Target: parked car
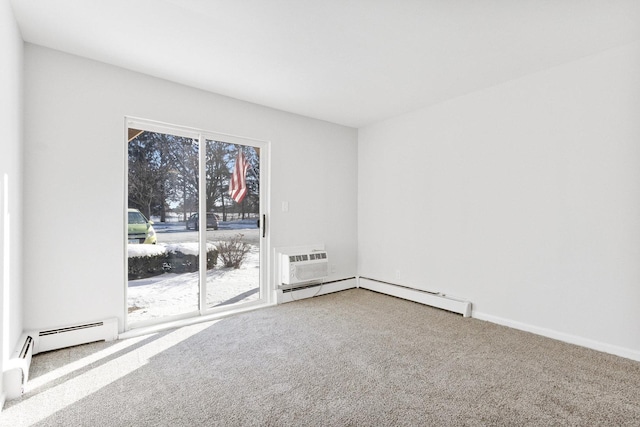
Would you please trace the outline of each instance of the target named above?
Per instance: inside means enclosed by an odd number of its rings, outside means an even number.
[[[156,244],[157,242],[156,233],[153,227],[153,222],[149,220],[137,209],[130,209],[128,211],[128,244]]]
[[[213,213],[207,213],[207,229],[211,229],[218,230],[219,224],[219,219],[217,215]],[[188,219],[186,223],[186,227],[189,231],[189,229],[198,230],[199,228],[199,217],[198,213],[193,213]]]

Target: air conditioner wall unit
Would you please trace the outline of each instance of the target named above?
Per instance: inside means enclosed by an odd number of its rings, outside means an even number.
[[[281,253],[281,284],[287,286],[301,284],[323,279],[329,275],[328,255],[326,251],[313,251],[298,253]]]

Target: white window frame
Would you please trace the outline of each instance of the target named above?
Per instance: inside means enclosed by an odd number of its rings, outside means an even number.
[[[268,141],[166,123],[134,117],[125,117],[124,141],[128,142],[128,129],[133,128],[153,132],[164,133],[199,140],[199,194],[199,212],[206,212],[206,197],[202,197],[206,192],[206,141],[210,140],[246,146],[256,147],[260,148],[260,193],[259,197],[260,205],[260,231],[261,236],[260,247],[259,300],[228,307],[224,306],[206,309],[206,256],[199,256],[199,294],[198,311],[135,323],[133,329],[128,321],[128,275],[127,238],[128,174],[128,149],[125,150],[124,159],[125,163],[123,209],[124,225],[123,229],[124,293],[124,331],[137,331],[139,332],[126,334],[132,336],[151,330],[157,330],[200,322],[276,304],[275,294],[269,285],[271,244],[269,223],[270,197],[270,165],[271,143]],[[202,213],[199,217],[199,253],[206,253],[206,215]]]

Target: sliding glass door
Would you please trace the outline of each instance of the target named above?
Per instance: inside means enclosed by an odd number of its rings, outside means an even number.
[[[240,305],[261,304],[266,298],[263,268],[265,255],[264,192],[266,143],[139,120],[127,120],[127,131],[126,263],[127,267],[126,303],[128,328],[141,326],[232,309]]]
[[[261,239],[260,228],[260,147],[233,144],[222,141],[206,139],[207,152],[206,159],[207,210],[218,212],[219,231],[206,234],[207,243],[218,250],[219,267],[207,272],[207,291],[205,305],[208,309],[243,302],[256,301],[260,299],[260,245]]]

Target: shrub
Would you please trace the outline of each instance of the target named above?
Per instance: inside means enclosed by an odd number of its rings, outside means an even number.
[[[167,261],[169,265],[169,269],[173,272],[179,273],[190,272],[194,272],[198,270],[199,260],[199,256],[187,253],[186,254],[178,250],[167,253]],[[207,270],[214,268],[218,257],[218,249],[214,247],[209,247],[207,253]]]
[[[198,267],[198,255],[185,254],[179,251],[169,252],[167,258],[168,266],[168,270],[175,273],[181,273],[192,272],[197,271]]]
[[[157,254],[146,256],[136,256],[128,258],[128,279],[131,280],[145,278],[155,276],[164,273],[163,267],[167,260],[167,256],[166,252],[161,254]]]
[[[214,248],[208,248],[207,253],[207,270],[213,269],[217,263],[217,261],[219,254],[217,247],[212,247]]]
[[[238,270],[252,246],[242,240],[244,236],[243,234],[238,234],[228,241],[221,241],[218,243],[219,255],[224,267],[231,267]]]
[[[133,254],[128,257],[128,279],[132,280],[146,278],[156,276],[168,272],[182,273],[189,272],[194,272],[198,270],[198,255],[182,252],[179,247],[172,247],[168,250],[146,255]],[[213,269],[216,264],[218,256],[218,249],[213,245],[208,245],[207,256],[207,269]]]

